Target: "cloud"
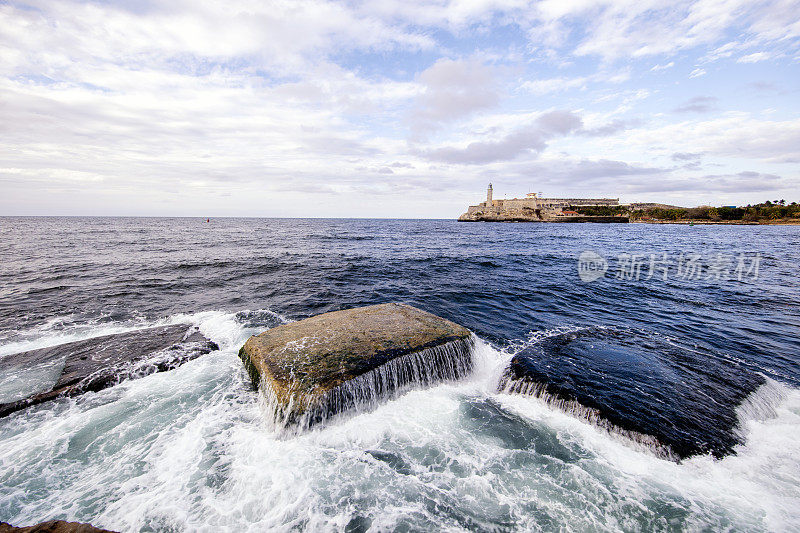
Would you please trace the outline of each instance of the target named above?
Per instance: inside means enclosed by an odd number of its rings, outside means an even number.
[[[662,65],[660,64],[656,64],[649,70],[654,72],[668,69],[673,67],[674,66],[674,62],[670,61],[670,62]]]
[[[372,156],[382,153],[379,149],[369,146],[363,142],[355,139],[350,139],[333,136],[315,136],[304,139],[305,145],[315,153],[335,154],[338,155],[351,156],[355,155],[360,156]]]
[[[778,87],[774,84],[769,82],[759,81],[754,81],[756,82],[751,82],[746,85],[756,91],[762,92],[773,93],[778,91]]]
[[[764,52],[758,52],[750,54],[738,58],[736,63],[754,63],[766,60],[771,58],[771,54]]]
[[[792,186],[789,181],[777,175],[748,171],[743,171],[738,173],[694,176],[682,175],[675,169],[647,166],[615,160],[599,159],[584,159],[580,160],[564,159],[516,165],[515,170],[519,176],[536,176],[538,185],[554,187],[566,194],[571,190],[584,191],[584,195],[592,194],[599,195],[633,195],[640,198],[644,195],[653,195],[659,193],[682,194],[691,198],[696,198],[698,193],[752,193],[779,190]]]
[[[701,193],[705,194],[718,193],[753,193],[774,191],[783,189],[791,185],[778,175],[761,173],[752,171],[744,171],[734,174],[710,175],[688,178],[673,177],[660,180],[656,182],[649,182],[631,183],[626,187],[630,192],[645,193],[667,192],[674,193]]]
[[[588,129],[582,129],[579,134],[591,137],[603,137],[613,135],[637,125],[641,122],[637,120],[626,120],[616,119],[604,125]]]
[[[689,74],[689,78],[695,78],[703,76],[707,73],[705,69],[701,68],[696,68]]]
[[[714,109],[715,105],[718,100],[716,97],[706,96],[698,96],[690,99],[680,106],[674,109],[673,112],[680,113],[686,113],[690,112],[697,113],[707,113]]]
[[[630,70],[619,70],[613,71],[601,70],[591,75],[587,76],[546,78],[526,81],[519,85],[519,90],[529,92],[536,95],[542,95],[561,92],[576,88],[583,91],[593,84],[598,83],[622,84],[630,79]]]
[[[520,89],[539,95],[576,88],[584,87],[589,80],[589,77],[566,78],[565,77],[554,78],[538,80],[530,80],[525,82],[520,85]]]
[[[4,68],[24,67],[28,60],[67,68],[70,62],[124,61],[194,68],[210,61],[225,63],[234,57],[260,65],[294,69],[335,45],[337,49],[365,49],[388,50],[401,47],[416,50],[431,48],[435,43],[430,37],[363,14],[356,10],[337,3],[311,0],[278,1],[265,4],[234,0],[223,5],[211,3],[152,1],[133,11],[125,5],[64,0],[38,2],[36,9],[18,8],[12,5],[0,6],[3,17],[9,24],[3,38],[36,53],[34,57],[24,56]],[[195,63],[196,58],[204,58],[203,62]]]
[[[670,177],[672,169],[657,167],[611,159],[577,159],[559,156],[545,161],[525,162],[515,162],[502,174],[503,178],[524,183],[529,187],[541,190],[549,190],[546,195],[558,197],[616,197],[631,192],[631,187],[640,184],[656,184]],[[530,180],[535,180],[533,187]]]
[[[753,165],[762,165],[770,163],[786,163],[794,165],[800,161],[800,119],[792,119],[780,121],[761,120],[744,113],[727,113],[726,116],[704,120],[693,120],[644,129],[633,130],[620,139],[620,149],[633,150],[648,150],[659,146],[672,152],[702,152],[707,161],[716,158],[729,158]]]
[[[671,157],[673,161],[699,161],[702,157],[702,153],[674,152]]]
[[[422,156],[432,161],[456,164],[482,164],[494,162],[511,160],[525,153],[539,153],[547,147],[547,141],[558,136],[562,136],[579,129],[582,125],[581,119],[573,113],[565,111],[554,111],[544,114],[535,120],[533,124],[520,128],[506,135],[499,140],[475,142],[469,143],[465,148],[445,147],[420,152]]]
[[[658,175],[669,173],[669,169],[632,164],[623,161],[604,159],[586,159],[576,160],[564,159],[537,163],[523,167],[525,172],[530,172],[546,180],[568,184],[582,184],[599,180],[606,180],[627,177],[637,177]]]
[[[398,0],[384,0],[380,2],[364,2],[362,9],[365,14],[384,20],[396,21],[406,28],[433,28],[462,36],[472,29],[487,30],[495,20],[506,27],[515,26],[527,34],[530,47],[552,57],[555,50],[577,56],[592,55],[602,58],[604,62],[658,56],[666,57],[701,47],[716,47],[731,34],[746,35],[751,43],[786,43],[800,35],[800,12],[797,8],[797,0],[769,0],[762,2],[747,0],[705,0],[672,2],[653,0],[638,2],[614,1],[593,2],[584,0],[543,0],[533,4],[519,0],[448,1],[421,3]]]
[[[797,188],[796,164],[800,161],[800,123],[783,78],[769,71],[751,88],[778,93],[769,103],[775,114],[749,115],[752,104],[729,80],[746,81],[747,62],[767,60],[786,66],[800,53],[800,15],[796,0],[710,0],[615,2],[545,0],[532,4],[520,0],[336,2],[324,0],[233,1],[220,5],[179,0],[118,1],[36,0],[31,7],[0,1],[0,133],[3,137],[0,170],[3,191],[0,212],[79,213],[83,210],[148,209],[158,204],[161,214],[227,204],[231,213],[302,215],[303,194],[338,195],[325,215],[346,215],[349,198],[360,213],[414,215],[422,204],[436,217],[442,200],[429,200],[430,190],[444,190],[460,210],[466,182],[513,173],[517,166],[535,162],[552,180],[632,188],[640,180],[658,181],[681,172],[699,174],[700,162],[741,186],[777,175],[788,189]],[[710,95],[681,102],[674,114],[653,113],[655,101],[668,101],[674,86],[687,85],[685,65],[704,72],[703,91],[711,95],[729,90],[723,115]],[[675,168],[657,168],[671,153]],[[369,195],[388,197],[403,195],[381,204]],[[571,162],[542,161],[557,155]],[[725,180],[708,178],[708,187]],[[462,164],[456,174],[449,164]]]
[[[672,56],[682,51],[716,44],[732,32],[748,35],[752,43],[776,43],[785,42],[800,35],[800,15],[796,0],[778,0],[770,2],[752,2],[748,0],[728,0],[672,2],[653,0],[635,3],[616,1],[603,2],[544,0],[535,7],[537,22],[529,31],[533,45],[544,42],[546,46],[559,48],[579,40],[572,53],[579,55],[597,55],[607,62],[623,59],[653,56]]]
[[[701,180],[706,180],[705,187],[709,187],[713,190],[729,192],[749,192],[772,191],[784,188],[788,185],[781,176],[753,171],[743,171],[735,174],[719,175],[707,175],[702,177]]]
[[[423,86],[422,93],[418,96],[411,113],[412,128],[417,132],[425,132],[437,129],[444,124],[467,117],[478,111],[496,106],[499,100],[494,69],[474,59],[462,60],[441,59],[419,74],[418,81]]]

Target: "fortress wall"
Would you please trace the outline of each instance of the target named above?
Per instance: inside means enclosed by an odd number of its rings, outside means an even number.
[[[605,198],[597,199],[575,198],[514,198],[512,199],[494,199],[491,206],[487,206],[485,202],[473,206],[469,206],[467,212],[461,218],[466,220],[486,218],[501,220],[515,219],[524,220],[553,220],[560,217],[560,210],[572,206],[615,206],[619,205],[618,199]],[[538,216],[534,210],[538,210]]]
[[[521,209],[526,208],[531,209],[535,209],[537,204],[535,200],[529,199],[507,199],[503,201],[502,207],[505,209]]]
[[[602,198],[598,199],[574,198],[567,198],[563,199],[540,199],[540,202],[545,203],[551,203],[558,206],[566,205],[581,206],[595,206],[599,205],[606,206],[610,206],[619,205],[619,200],[617,199]]]

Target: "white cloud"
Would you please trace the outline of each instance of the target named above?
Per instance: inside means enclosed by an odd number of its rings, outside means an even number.
[[[629,80],[631,75],[629,70],[616,70],[612,71],[600,70],[589,76],[547,78],[543,79],[528,80],[519,85],[519,89],[537,95],[543,95],[553,93],[557,93],[576,88],[584,90],[590,85],[595,84],[608,84],[619,85]]]
[[[660,64],[656,64],[649,70],[654,72],[668,69],[673,67],[674,66],[674,62],[670,61],[670,62],[662,65]]]
[[[656,127],[632,129],[623,133],[617,140],[621,146],[636,146],[646,149],[656,149],[663,146],[669,153],[678,152],[695,153],[703,152],[706,160],[713,159],[730,158],[749,161],[751,165],[769,163],[789,163],[795,166],[800,162],[800,119],[777,121],[760,120],[745,113],[729,113],[727,116],[697,121],[685,121]]]
[[[531,92],[532,94],[541,95],[571,89],[584,87],[589,80],[587,77],[567,78],[561,77],[559,78],[554,78],[538,80],[530,80],[525,82],[520,85],[520,89]]]
[[[471,142],[464,147],[446,146],[420,152],[423,157],[433,161],[456,164],[481,164],[511,160],[525,154],[537,154],[545,149],[549,140],[556,137],[565,135],[582,127],[582,120],[575,113],[564,111],[552,111],[541,115],[532,123],[519,128],[507,133],[498,139]]]
[[[732,30],[748,34],[754,42],[773,43],[795,38],[800,34],[800,3],[796,0],[779,0],[764,2],[751,2],[747,0],[709,0],[669,2],[662,0],[644,0],[636,2],[618,1],[593,2],[584,0],[566,1],[547,0],[536,5],[535,20],[530,31],[534,44],[541,42],[546,46],[562,47],[574,32],[572,21],[579,20],[586,24],[575,53],[579,55],[598,55],[608,62],[624,58],[663,55],[668,56],[700,46],[711,46],[723,39]]]
[[[749,54],[741,57],[737,59],[737,63],[754,63],[770,59],[770,54],[763,52],[757,52],[755,53]]]
[[[418,79],[422,89],[413,109],[411,118],[414,129],[419,133],[437,129],[443,124],[467,117],[478,111],[493,107],[498,103],[499,97],[494,70],[477,60],[462,60],[440,59],[433,65],[419,74]]]
[[[334,3],[314,0],[278,0],[265,4],[240,0],[219,4],[208,2],[188,2],[152,3],[142,7],[141,12],[133,12],[123,7],[65,0],[57,2],[41,2],[37,9],[19,9],[9,5],[0,6],[2,16],[8,24],[1,43],[10,48],[21,46],[37,53],[36,61],[46,62],[50,66],[66,65],[70,62],[90,60],[158,62],[178,58],[184,53],[213,60],[246,57],[266,65],[275,64],[289,66],[298,61],[302,55],[323,52],[335,43],[337,48],[368,48],[389,49],[396,46],[416,49],[433,47],[433,40],[423,34],[407,31]]]
[[[696,68],[689,74],[689,78],[695,78],[703,76],[707,73],[705,69],[701,68]]]

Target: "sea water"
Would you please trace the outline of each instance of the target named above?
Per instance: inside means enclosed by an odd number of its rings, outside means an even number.
[[[0,356],[86,338],[163,324],[192,323],[221,348],[176,369],[127,382],[100,392],[38,406],[0,420],[0,520],[22,525],[60,517],[124,531],[403,530],[551,530],[592,531],[715,530],[790,531],[800,523],[800,288],[800,227],[691,227],[628,225],[462,224],[446,221],[195,219],[112,219],[4,218],[0,222]],[[411,390],[370,409],[344,415],[289,439],[274,432],[236,352],[251,334],[320,312],[387,301],[403,301],[465,325],[476,334],[473,372],[463,379]],[[505,393],[498,386],[512,356],[525,356],[555,379],[578,376],[599,390],[612,379],[618,389],[611,406],[636,411],[645,396],[658,406],[658,384],[682,375],[701,399],[712,378],[703,368],[737,368],[745,380],[752,372],[764,382],[735,409],[741,443],[721,460],[707,453],[678,462],[662,456],[645,441],[636,441],[545,399]],[[586,284],[578,278],[577,256],[586,249],[614,259],[621,254],[760,254],[759,274],[742,279],[617,279],[612,266],[604,278]],[[31,371],[30,388],[51,370]],[[20,387],[18,380],[0,380],[0,387]],[[664,413],[693,407],[675,402]]]

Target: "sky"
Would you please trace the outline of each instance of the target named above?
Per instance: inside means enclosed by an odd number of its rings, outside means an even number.
[[[485,198],[487,183],[493,183],[495,199],[540,192],[549,197],[619,197],[622,202],[659,202],[680,205],[740,205],[778,199],[800,202],[800,0],[598,0],[444,0],[421,3],[405,0],[330,1],[318,0],[201,2],[197,0],[0,1],[0,215],[89,215],[453,218]]]

